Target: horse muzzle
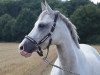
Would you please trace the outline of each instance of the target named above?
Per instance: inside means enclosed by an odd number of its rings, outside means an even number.
[[[37,50],[38,48],[36,45],[35,41],[33,45],[33,42],[28,41],[30,40],[25,39],[20,43],[19,47],[20,53],[22,56],[28,57],[32,55],[31,54]]]

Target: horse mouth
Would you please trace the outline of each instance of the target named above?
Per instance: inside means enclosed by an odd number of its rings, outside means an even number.
[[[32,54],[33,53],[29,53],[23,50],[19,52],[21,53],[20,54],[26,58],[31,56]]]

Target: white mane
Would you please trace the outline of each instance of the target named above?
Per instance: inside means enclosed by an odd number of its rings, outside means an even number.
[[[65,22],[67,27],[69,30],[73,40],[78,48],[80,48],[79,45],[78,39],[79,37],[77,34],[76,28],[71,22],[71,21],[62,14],[60,13],[58,13],[60,18]]]

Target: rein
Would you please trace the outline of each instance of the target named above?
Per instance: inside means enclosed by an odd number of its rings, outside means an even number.
[[[25,38],[29,40],[34,44],[35,42],[36,46],[37,47],[38,47],[37,53],[40,54],[38,55],[42,57],[43,56],[43,52],[40,46],[44,41],[45,43],[45,39],[46,41],[49,37],[50,38],[49,41],[49,42],[46,48],[47,48],[47,52],[45,57],[43,59],[46,63],[50,64],[50,65],[60,69],[64,71],[66,71],[72,74],[77,75],[81,75],[76,73],[69,71],[71,70],[65,70],[62,68],[58,66],[51,63],[48,59],[49,48],[52,42],[52,40],[51,36],[55,29],[56,24],[58,16],[58,14],[55,14],[54,23],[49,33],[45,36],[38,42],[32,39],[30,36],[26,35]]]

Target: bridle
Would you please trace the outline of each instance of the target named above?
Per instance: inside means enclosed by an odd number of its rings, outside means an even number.
[[[43,56],[43,52],[40,46],[43,42],[44,42],[49,38],[50,38],[49,41],[49,42],[46,48],[47,48],[47,53],[45,57],[43,59],[45,62],[50,64],[51,65],[64,71],[66,71],[72,74],[77,75],[81,75],[76,73],[69,71],[71,70],[65,70],[62,68],[58,66],[53,64],[49,61],[47,57],[48,57],[49,49],[50,46],[52,42],[52,38],[51,37],[55,29],[56,24],[58,16],[58,12],[56,15],[55,13],[55,17],[53,22],[54,22],[51,29],[49,33],[45,36],[38,42],[31,38],[30,36],[26,35],[25,38],[32,42],[34,44],[35,42],[36,46],[37,47],[38,47],[37,53],[40,54],[38,55],[42,57]]]
[[[45,36],[38,42],[31,38],[30,36],[26,35],[25,38],[32,42],[34,44],[35,43],[38,48],[37,53],[41,56],[43,56],[43,52],[40,46],[43,42],[44,42],[49,38],[50,38],[49,41],[48,46],[47,44],[47,49],[49,49],[49,47],[51,44],[52,40],[51,36],[55,29],[56,23],[58,16],[58,14],[55,14],[54,22],[51,29],[49,33]]]

